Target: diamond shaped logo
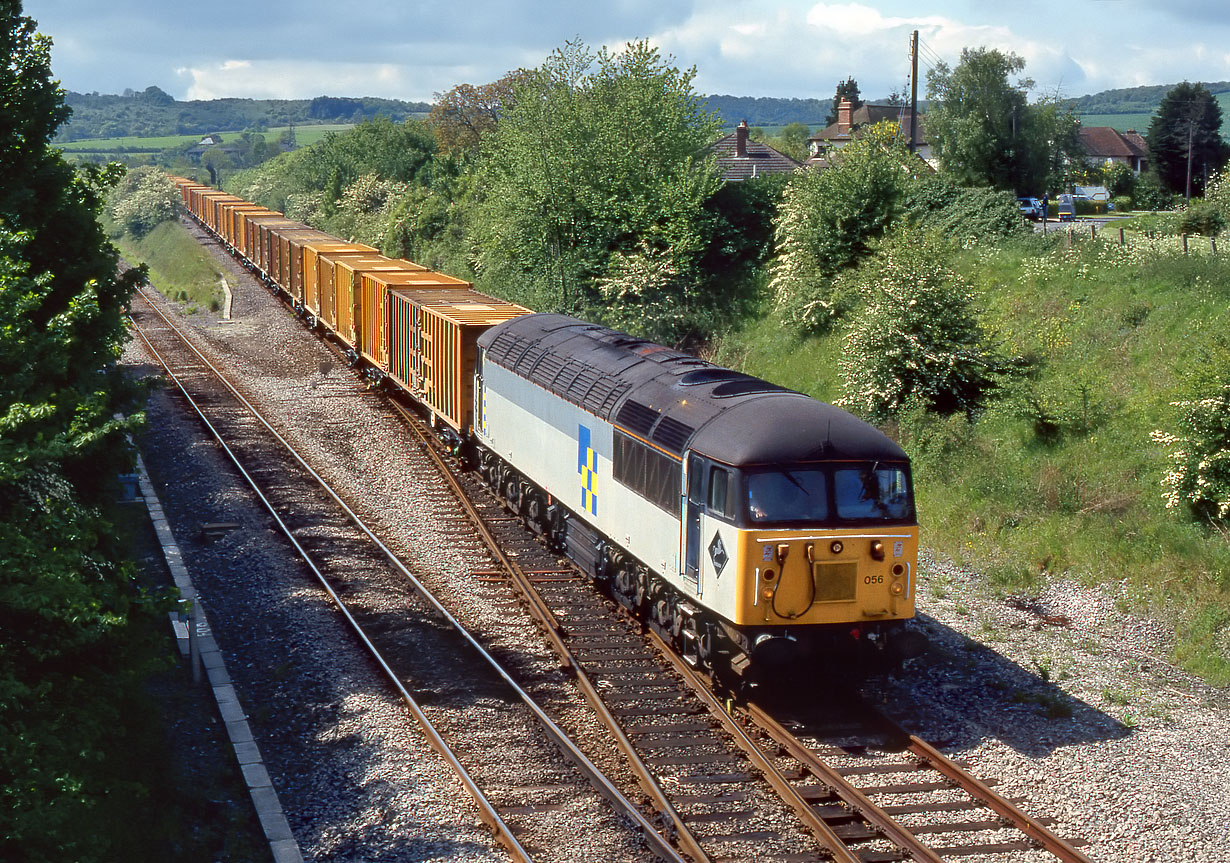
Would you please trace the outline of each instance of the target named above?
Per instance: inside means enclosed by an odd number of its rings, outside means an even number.
[[[715,534],[708,547],[711,560],[715,568],[717,576],[720,576],[729,559],[719,532]]]

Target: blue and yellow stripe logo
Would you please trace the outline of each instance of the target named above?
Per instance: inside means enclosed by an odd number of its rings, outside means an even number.
[[[592,515],[597,516],[597,455],[591,445],[591,431],[583,425],[578,426],[578,471],[581,477],[581,501],[582,509]]]

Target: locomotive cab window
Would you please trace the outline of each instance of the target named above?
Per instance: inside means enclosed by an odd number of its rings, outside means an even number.
[[[859,467],[843,468],[834,471],[834,486],[837,517],[847,520],[900,520],[912,518],[913,505],[908,476],[905,470],[900,467],[867,464]]]
[[[868,462],[862,464],[806,465],[741,472],[731,483],[737,485],[747,508],[738,514],[745,523],[758,526],[779,525],[801,526],[847,522],[909,522],[915,517],[908,469],[904,466]]]
[[[759,523],[802,521],[825,521],[829,515],[827,477],[822,469],[799,469],[795,470],[751,473],[746,476],[749,515],[752,522]]]
[[[710,468],[709,479],[708,511],[711,515],[728,516],[733,515],[728,493],[730,484],[728,470],[715,466]]]

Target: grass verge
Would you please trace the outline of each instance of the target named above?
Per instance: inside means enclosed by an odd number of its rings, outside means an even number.
[[[189,313],[205,309],[215,313],[221,309],[224,296],[221,286],[222,270],[212,256],[176,221],[166,221],[143,237],[136,238],[111,226],[112,240],[130,263],[146,263],[149,268],[149,277],[153,286],[170,299],[184,303]]]
[[[990,407],[974,421],[916,413],[903,415],[888,429],[911,453],[924,542],[943,554],[981,570],[993,590],[1027,591],[1051,574],[1062,574],[1086,584],[1121,583],[1134,607],[1166,619],[1175,629],[1174,659],[1214,684],[1230,685],[1230,535],[1166,505],[1162,481],[1169,467],[1167,451],[1149,437],[1154,430],[1175,431],[1180,417],[1175,401],[1194,397],[1222,378],[1230,379],[1230,257],[1222,247],[1214,258],[1207,240],[1184,255],[1176,237],[1137,238],[1121,248],[1116,241],[1083,239],[1069,244],[1060,237],[965,250],[956,267],[981,293],[984,324],[1003,353],[1026,360],[1029,371],[1006,384]],[[790,334],[770,315],[724,340],[715,352],[721,361],[831,402],[840,397],[841,325],[824,337],[800,339]]]

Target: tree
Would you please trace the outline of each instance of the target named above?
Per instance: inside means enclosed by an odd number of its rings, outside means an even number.
[[[984,48],[962,50],[960,63],[952,69],[942,62],[929,71],[926,81],[931,107],[927,114],[927,129],[943,172],[965,185],[988,185],[998,189],[1028,194],[1047,189],[1079,152],[1079,125],[1074,111],[1058,98],[1044,99],[1031,106],[1026,99],[1034,82],[1026,77],[1010,84],[1009,77],[1024,71],[1025,61],[1017,55]]]
[[[180,197],[176,186],[163,170],[150,166],[134,168],[113,188],[109,196],[110,210],[113,219],[135,237],[142,237],[163,222],[175,218],[178,213]]]
[[[434,133],[439,151],[446,153],[469,152],[476,150],[483,136],[493,130],[502,113],[512,101],[517,85],[527,79],[529,73],[524,70],[516,70],[491,83],[477,86],[468,84],[457,85],[443,94],[438,94],[426,122]]]
[[[830,110],[825,121],[826,126],[836,123],[838,118],[838,108],[843,101],[851,102],[853,110],[857,110],[863,103],[857,81],[852,76],[837,84],[835,93]]]
[[[221,171],[235,168],[235,163],[228,151],[219,145],[208,147],[201,155],[201,164],[209,171],[210,185],[219,186],[221,179]]]
[[[875,421],[886,421],[908,404],[919,404],[931,412],[943,414],[964,413],[970,417],[982,408],[1005,365],[989,348],[973,307],[973,293],[969,284],[947,264],[950,248],[935,236],[920,238],[913,232],[895,234],[877,257],[842,277],[852,281],[862,300],[844,339],[844,352],[840,362],[844,394],[839,403]]]
[[[645,42],[634,42],[617,54],[603,49],[594,54],[579,42],[568,42],[516,87],[515,98],[491,134],[484,136],[475,189],[480,196],[472,240],[480,281],[538,310],[564,310],[602,316],[605,304],[597,285],[618,261],[619,273],[638,271],[640,255],[655,273],[679,272],[674,299],[682,308],[721,300],[699,295],[699,281],[690,264],[706,245],[705,202],[721,184],[711,151],[719,126],[691,85],[696,71],[676,68]]]
[[[1156,114],[1151,122],[1146,138],[1152,164],[1164,187],[1187,198],[1203,189],[1208,177],[1220,170],[1230,159],[1230,147],[1221,136],[1222,111],[1214,97],[1202,84],[1183,82],[1172,88],[1163,98]]]
[[[116,373],[116,361],[124,336],[122,309],[141,270],[117,277],[118,256],[97,222],[102,190],[119,175],[110,168],[77,173],[49,143],[68,114],[63,95],[50,76],[50,44],[14,0],[2,0],[0,19],[5,61],[0,64],[0,375],[0,544],[0,842],[0,858],[25,861],[106,860],[110,851],[92,840],[110,801],[136,793],[108,778],[108,751],[119,723],[117,695],[128,692],[143,669],[130,653],[128,626],[143,604],[117,546],[115,531],[101,515],[103,502],[114,498],[117,472],[133,463],[124,435],[134,424],[114,418],[131,407],[131,392]]]
[[[808,139],[811,135],[810,127],[802,123],[796,122],[789,124],[783,128],[780,134],[773,143],[780,152],[800,162],[805,161],[809,155]]]
[[[836,151],[828,168],[793,174],[785,191],[776,224],[777,257],[771,265],[771,285],[776,305],[788,320],[807,330],[824,330],[843,309],[841,304],[831,295],[832,277],[867,253],[872,243],[880,237],[900,212],[913,161],[896,132],[896,124],[881,123],[863,130],[860,138]]]

